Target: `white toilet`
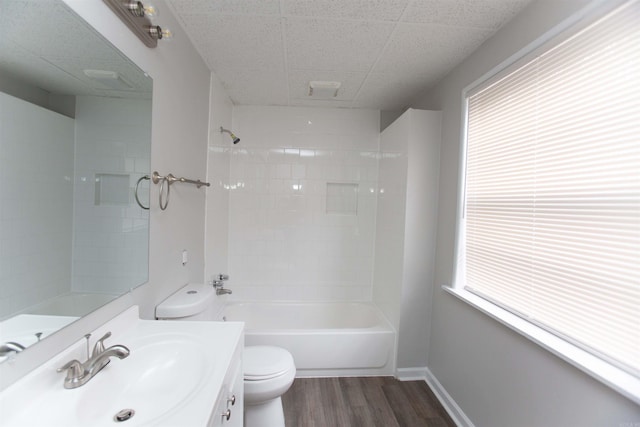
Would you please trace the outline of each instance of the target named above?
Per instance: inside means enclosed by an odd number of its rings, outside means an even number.
[[[289,352],[282,348],[271,346],[245,346],[243,353],[244,387],[244,427],[285,427],[281,396],[289,389],[295,378],[296,370],[293,358]],[[156,307],[156,318],[163,320],[216,320],[213,305],[215,290],[211,285],[199,284],[187,284]]]
[[[288,351],[282,348],[271,346],[246,346],[244,350],[243,366],[244,370],[245,427],[284,427],[285,423],[281,397],[291,386],[295,378],[296,370],[292,356]]]

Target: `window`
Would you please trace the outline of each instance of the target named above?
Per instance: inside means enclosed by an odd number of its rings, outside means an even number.
[[[466,93],[467,113],[466,150],[462,217],[460,221],[456,284],[579,346],[636,376],[640,376],[640,25],[640,1],[631,1],[569,37]]]

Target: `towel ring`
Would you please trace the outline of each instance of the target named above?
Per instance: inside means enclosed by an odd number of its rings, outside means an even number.
[[[134,193],[135,199],[137,203],[142,209],[149,210],[150,208],[143,205],[139,199],[138,195],[138,191],[139,185],[140,184],[142,180],[149,180],[151,179],[149,175],[145,175],[141,177],[140,177],[137,182],[136,184]]]
[[[166,201],[163,206],[163,188],[166,181],[167,183],[167,179],[168,178],[164,177],[161,179],[159,195],[159,205],[161,209],[161,210],[165,210],[168,206],[170,193],[170,186],[171,182],[168,182],[167,184]]]

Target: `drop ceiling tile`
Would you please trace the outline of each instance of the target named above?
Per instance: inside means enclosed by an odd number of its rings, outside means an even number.
[[[408,3],[408,0],[351,0],[347,1],[333,0],[284,0],[284,7],[283,14],[290,15],[310,17],[327,17],[345,19],[384,21],[397,21],[401,16]]]
[[[300,69],[353,71],[369,71],[375,62],[393,29],[394,24],[390,23],[368,22],[359,22],[335,20],[296,18],[287,18],[286,29],[286,39],[288,64],[291,68]]]
[[[398,24],[398,27],[373,71],[380,72],[388,72],[392,71],[415,74],[421,72],[432,74],[443,73],[448,71],[476,49],[484,41],[492,34],[492,30],[472,28],[422,24],[403,24]]]
[[[220,68],[214,72],[219,79],[235,105],[288,105],[288,95],[287,82],[282,71],[277,71],[269,72],[263,69],[255,69],[243,68],[239,69],[229,68]]]
[[[496,30],[520,11],[530,0],[459,0],[455,1],[447,0],[413,0],[409,6],[402,20],[405,22],[428,23],[456,26],[486,28]]]
[[[40,56],[73,57],[78,58],[90,58],[121,59],[117,51],[96,32],[87,30],[87,24],[81,20],[61,2],[11,1],[2,3],[2,12],[0,18],[1,37],[7,37],[16,44],[21,46],[33,54]],[[83,34],[83,38],[78,38],[76,34]],[[32,31],[35,27],[39,31]]]
[[[280,15],[280,0],[168,0],[168,2],[178,14],[192,14],[196,12],[200,14],[231,14],[254,15]]]
[[[215,71],[220,68],[253,68],[282,69],[284,62],[282,36],[280,18],[274,17],[245,16],[237,15],[182,15],[184,24],[191,37],[198,41],[197,48],[211,69]]]
[[[343,72],[315,70],[291,70],[289,73],[289,85],[290,99],[305,100],[313,102],[319,101],[308,96],[310,81],[336,81],[341,83],[338,94],[332,101],[349,101],[354,99],[362,84],[366,76],[366,73]]]

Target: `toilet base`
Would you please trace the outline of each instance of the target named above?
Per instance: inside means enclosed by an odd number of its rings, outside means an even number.
[[[245,427],[285,427],[285,421],[281,398],[279,397],[261,403],[249,405],[245,399],[244,424]]]

